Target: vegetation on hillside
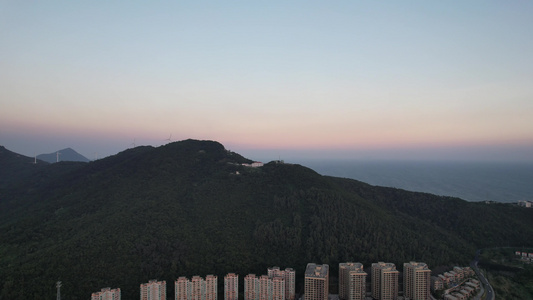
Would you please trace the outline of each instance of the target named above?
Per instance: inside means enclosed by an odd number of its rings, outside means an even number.
[[[517,248],[507,247],[503,248],[483,249],[479,266],[487,273],[487,277],[493,288],[498,299],[505,299],[528,300],[533,299],[533,264],[529,262],[525,262],[515,255],[516,250],[521,250],[533,252],[533,248],[526,249],[522,248]]]
[[[332,277],[336,276],[339,262],[356,261],[369,265],[378,261],[394,262],[401,269],[402,263],[411,260],[425,261],[429,266],[467,264],[477,248],[499,245],[533,245],[533,211],[508,205],[469,203],[463,200],[368,185],[358,181],[322,176],[303,166],[271,162],[258,169],[241,165],[250,161],[214,142],[189,140],[158,147],[137,147],[95,162],[44,164],[8,179],[9,170],[0,172],[0,280],[0,299],[49,299],[55,295],[54,283],[58,280],[63,281],[62,294],[71,299],[86,299],[93,292],[107,286],[120,287],[125,300],[138,297],[139,284],[155,278],[167,281],[168,298],[173,297],[173,283],[178,276],[217,274],[222,292],[223,275],[234,271],[243,277],[249,273],[264,274],[268,266],[292,267],[296,269],[299,283],[306,264],[312,262],[330,264]],[[11,160],[12,153],[0,152],[0,164]]]

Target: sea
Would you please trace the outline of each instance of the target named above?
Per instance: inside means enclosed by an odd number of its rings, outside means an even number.
[[[509,203],[521,201],[533,201],[533,163],[503,162],[467,162],[421,161],[364,161],[342,160],[305,160],[298,163],[314,170],[320,174],[358,180],[372,185],[399,188],[411,191],[425,192],[437,195],[457,197],[469,201],[492,201]]]

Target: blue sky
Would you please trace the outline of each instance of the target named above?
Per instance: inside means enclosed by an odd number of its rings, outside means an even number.
[[[130,147],[132,143],[159,146],[171,135],[173,140],[191,138],[217,140],[232,150],[254,159],[286,157],[375,159],[456,159],[533,160],[533,9],[532,1],[434,1],[339,1],[335,2],[301,1],[208,1],[184,2],[54,1],[38,2],[0,1],[0,144],[13,151],[32,156],[71,147],[89,158],[111,155]]]

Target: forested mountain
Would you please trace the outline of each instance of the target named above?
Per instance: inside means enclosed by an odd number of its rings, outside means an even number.
[[[506,204],[473,203],[453,198],[373,186],[354,180],[323,176],[304,166],[271,162],[259,168],[242,166],[252,161],[225,149],[217,142],[188,140],[157,147],[136,147],[107,158],[88,163],[31,164],[4,149],[0,149],[0,252],[0,299],[49,299],[55,297],[55,281],[63,281],[62,294],[67,299],[87,299],[91,293],[107,286],[121,288],[123,299],[139,298],[139,284],[155,278],[167,281],[168,298],[173,299],[174,281],[180,276],[215,274],[219,276],[219,292],[223,291],[223,276],[230,271],[243,277],[249,273],[264,274],[268,266],[293,267],[297,272],[297,283],[302,281],[305,265],[310,262],[331,264],[331,276],[336,276],[338,262],[357,261],[369,266],[371,262],[384,261],[396,263],[398,267],[410,260],[424,261],[431,267],[452,264],[466,265],[473,256],[476,248],[507,245],[533,246],[533,209],[525,209]],[[24,172],[16,172],[17,168],[24,168]]]

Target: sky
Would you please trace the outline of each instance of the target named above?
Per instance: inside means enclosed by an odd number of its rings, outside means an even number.
[[[392,159],[533,161],[533,1],[527,1],[199,1],[0,1],[0,145],[29,157],[70,147],[90,159],[105,157],[138,145],[159,146],[188,138],[219,141],[227,148],[255,160],[308,158],[313,159]]]

